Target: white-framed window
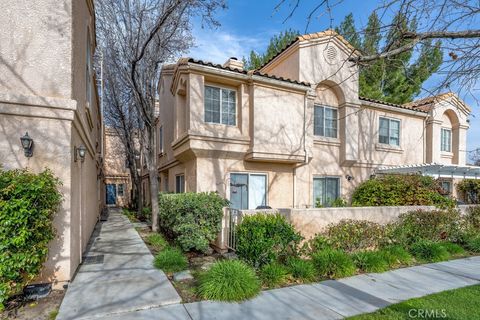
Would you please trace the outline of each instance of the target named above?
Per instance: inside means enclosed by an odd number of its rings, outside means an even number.
[[[163,130],[163,126],[160,126],[159,131],[159,152],[161,155],[164,151]]]
[[[441,181],[441,187],[444,192],[448,194],[451,194],[452,190],[451,186],[451,182],[449,181]]]
[[[86,101],[89,105],[90,106],[92,102],[92,83],[93,71],[92,58],[93,60],[92,53],[91,42],[90,31],[91,30],[87,29],[87,33],[86,54]]]
[[[124,192],[125,186],[124,184],[118,184],[117,189],[117,196],[122,197],[124,196]]]
[[[185,177],[182,173],[181,175],[176,175],[175,192],[178,193],[184,193],[185,191]]]
[[[314,177],[313,182],[313,203],[314,207],[327,207],[331,206],[332,202],[340,197],[340,177],[331,177],[325,176],[323,177]]]
[[[443,128],[441,130],[441,151],[446,152],[451,152],[452,148],[452,133],[451,129]]]
[[[261,207],[265,207],[267,204],[267,189],[268,179],[267,174],[263,173],[235,172],[237,173],[232,172],[230,175],[230,207],[236,209],[255,209]]]
[[[396,146],[400,146],[400,120],[393,119],[381,117],[379,119],[379,143],[391,145]]]
[[[329,107],[318,105],[314,105],[314,135],[328,137],[333,138],[337,138],[338,134],[338,113],[337,109]]]
[[[215,123],[234,126],[236,125],[236,91],[234,90],[224,88],[209,86],[205,86],[204,99],[204,121],[210,123]]]

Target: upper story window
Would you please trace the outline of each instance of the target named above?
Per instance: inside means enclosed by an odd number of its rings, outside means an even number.
[[[324,106],[314,105],[314,135],[328,137],[333,138],[337,138],[338,134],[337,126],[338,120],[338,113],[337,109]]]
[[[222,124],[236,126],[236,91],[228,89],[216,87],[209,86],[205,86],[205,103],[204,107],[205,115],[205,122]]]
[[[451,152],[452,150],[452,132],[450,129],[442,128],[441,131],[441,151],[446,152]]]
[[[391,145],[396,146],[400,146],[400,121],[392,119],[380,117],[379,122],[379,143]]]
[[[159,131],[159,152],[161,155],[164,151],[163,140],[163,126],[160,126]]]

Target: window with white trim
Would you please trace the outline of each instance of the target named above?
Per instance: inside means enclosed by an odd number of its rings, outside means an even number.
[[[400,146],[400,121],[398,120],[381,117],[379,119],[379,143],[391,145],[396,146]]]
[[[117,191],[117,196],[122,197],[124,196],[124,192],[125,186],[124,184],[118,184]]]
[[[451,129],[443,128],[441,130],[441,151],[444,152],[451,152],[452,148],[452,133]]]
[[[331,206],[332,202],[340,197],[340,178],[336,177],[315,177],[313,180],[313,203],[314,207],[327,207]]]
[[[215,123],[236,126],[236,91],[228,89],[216,87],[209,86],[205,86],[204,99],[204,121],[210,123]]]
[[[337,131],[338,123],[338,113],[337,109],[318,105],[314,105],[314,135],[328,137],[333,138],[337,138],[338,134],[338,129]]]

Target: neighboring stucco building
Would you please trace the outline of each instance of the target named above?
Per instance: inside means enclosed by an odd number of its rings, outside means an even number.
[[[106,127],[104,134],[104,171],[105,193],[106,197],[105,202],[107,206],[118,206],[125,207],[131,204],[131,196],[132,185],[130,172],[127,160],[127,153],[119,135],[114,129]]]
[[[0,164],[4,169],[27,168],[36,172],[49,168],[62,182],[60,190],[63,195],[63,202],[54,222],[58,237],[50,245],[49,257],[39,281],[54,281],[57,287],[70,280],[79,264],[102,207],[103,198],[102,169],[102,122],[93,67],[93,56],[95,48],[95,25],[93,0],[18,0],[0,2],[0,72]],[[27,133],[33,140],[33,155],[26,158],[19,139]],[[85,156],[83,162],[79,151],[85,147]]]
[[[397,105],[359,97],[358,66],[347,61],[351,57],[360,54],[346,41],[332,30],[299,37],[280,53],[258,70],[247,72],[240,61],[231,58],[223,66],[189,58],[182,58],[176,64],[164,66],[159,83],[158,158],[161,191],[178,192],[216,191],[230,200],[233,207],[244,209],[260,206],[305,208],[315,206],[316,199],[324,205],[339,197],[349,199],[355,187],[375,173],[377,168],[411,164],[435,163],[465,165],[466,135],[470,110],[454,93],[402,105]]]

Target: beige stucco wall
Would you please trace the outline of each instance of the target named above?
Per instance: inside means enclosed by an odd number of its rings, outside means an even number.
[[[74,8],[71,1],[55,1],[51,0],[33,1],[20,0],[13,2],[0,2],[0,10],[4,13],[0,17],[0,22],[3,26],[0,32],[0,72],[3,76],[0,85],[0,164],[4,169],[27,168],[37,173],[49,167],[62,183],[60,189],[64,200],[53,222],[58,236],[50,244],[49,256],[41,275],[36,281],[54,281],[56,289],[73,276],[97,219],[101,206],[101,199],[99,175],[101,171],[101,117],[95,92],[89,114],[85,112],[86,95],[85,80],[85,46],[80,44],[85,40],[87,26],[93,29],[93,21],[86,1],[75,1]],[[34,142],[34,151],[32,158],[25,158],[19,139],[27,131]],[[74,146],[84,145],[88,151],[84,163],[74,161]]]

